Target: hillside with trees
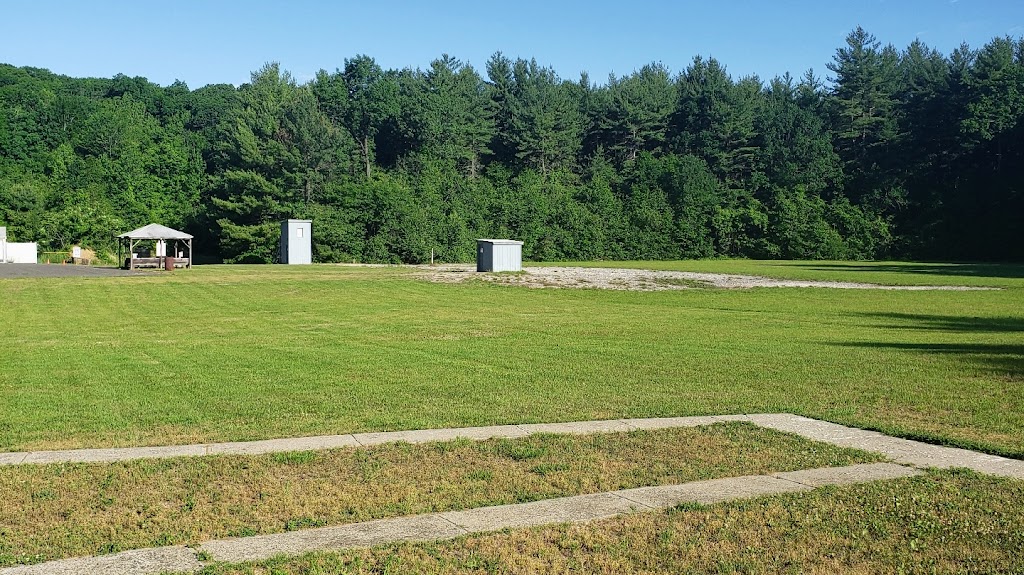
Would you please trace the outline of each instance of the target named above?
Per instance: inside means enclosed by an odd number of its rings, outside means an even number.
[[[273,62],[256,71],[243,86],[211,85],[193,90],[179,81],[165,88],[138,77],[71,78],[40,69],[0,65],[0,221],[16,241],[37,241],[53,252],[77,244],[110,251],[116,234],[153,221],[196,234],[196,247],[211,262],[273,262],[281,218],[312,218],[316,261],[425,262],[433,251],[441,261],[470,261],[478,236],[523,239],[525,257],[532,260],[669,259],[726,256],[757,258],[859,259],[1024,260],[1024,40],[999,37],[976,49],[964,45],[946,56],[918,41],[902,50],[883,44],[858,27],[835,53],[824,75],[733,78],[720,61],[698,57],[678,74],[657,63],[599,83],[586,76],[569,80],[537,62],[494,54],[481,70],[445,54],[425,69],[384,70],[371,56],[358,55],[302,84]]]

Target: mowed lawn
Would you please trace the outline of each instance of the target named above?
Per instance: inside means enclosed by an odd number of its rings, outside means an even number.
[[[434,284],[416,278],[414,269],[334,266],[202,266],[190,271],[117,278],[0,280],[0,450],[169,444],[367,431],[607,418],[757,412],[788,412],[1024,458],[1024,268],[1015,266],[810,262],[704,261],[600,264],[895,284],[999,285],[1002,291],[896,291],[819,289],[689,290],[654,293],[509,287],[484,283]]]

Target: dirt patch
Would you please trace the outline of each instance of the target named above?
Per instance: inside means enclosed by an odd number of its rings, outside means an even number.
[[[1000,288],[939,285],[883,285],[866,283],[777,279],[759,276],[634,269],[568,267],[525,267],[520,273],[477,273],[472,265],[446,265],[442,266],[418,266],[422,271],[419,275],[427,280],[445,283],[459,283],[473,279],[511,285],[518,285],[533,288],[588,288],[639,291],[653,291],[692,289],[807,288],[868,289],[918,291],[968,291],[991,290]]]

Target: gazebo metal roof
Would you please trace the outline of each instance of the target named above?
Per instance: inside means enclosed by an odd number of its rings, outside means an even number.
[[[117,236],[119,238],[135,240],[182,240],[193,239],[192,235],[155,223],[152,223],[145,226]]]

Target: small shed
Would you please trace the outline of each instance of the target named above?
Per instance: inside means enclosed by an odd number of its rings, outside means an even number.
[[[523,242],[514,240],[502,239],[478,239],[477,254],[477,272],[491,272],[522,271],[522,248]]]
[[[280,258],[280,262],[284,264],[297,265],[312,264],[311,220],[288,219],[281,223]]]
[[[155,223],[150,224],[117,236],[118,240],[119,261],[123,261],[124,268],[132,270],[142,267],[153,267],[170,269],[168,265],[191,269],[193,252],[192,235]],[[148,245],[151,241],[153,248],[149,250]],[[140,247],[146,247],[147,251],[143,251]]]

